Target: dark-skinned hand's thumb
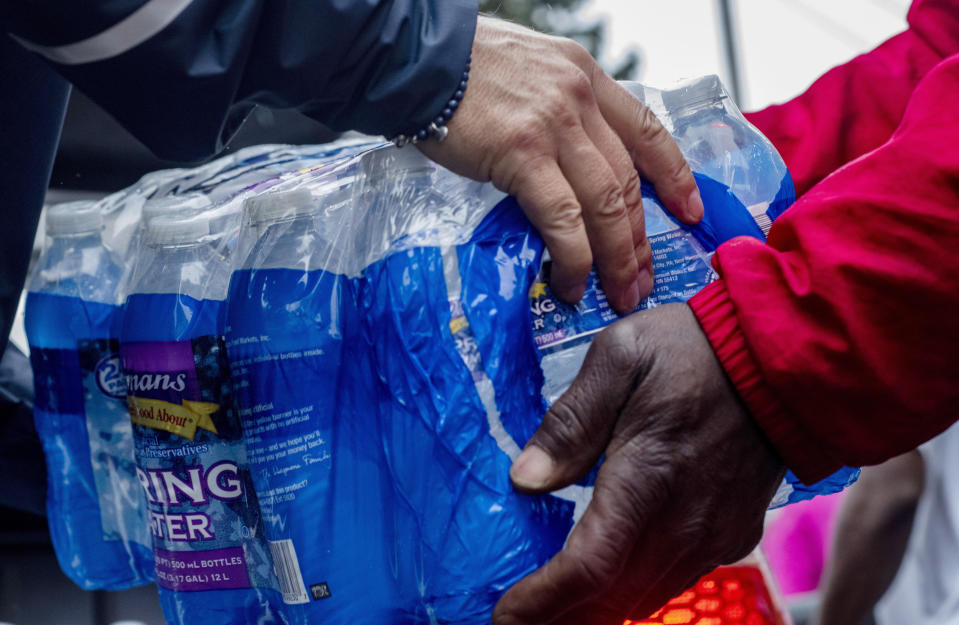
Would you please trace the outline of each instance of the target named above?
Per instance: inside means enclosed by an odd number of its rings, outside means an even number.
[[[619,412],[629,397],[639,365],[636,335],[631,325],[618,322],[597,335],[590,348],[580,372],[566,392],[547,412],[541,425],[512,466],[510,476],[515,487],[520,491],[533,493],[550,492],[574,483],[594,466],[606,448]]]

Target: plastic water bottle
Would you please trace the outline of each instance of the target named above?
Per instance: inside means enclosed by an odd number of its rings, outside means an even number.
[[[222,623],[278,623],[275,611],[279,598],[247,464],[240,423],[233,405],[232,386],[222,335],[224,304],[229,268],[209,242],[209,221],[202,215],[158,217],[150,221],[145,232],[146,245],[138,257],[130,291],[123,310],[120,349],[126,379],[130,417],[133,424],[138,480],[147,501],[149,530],[153,539],[157,583],[166,620],[172,625],[212,625]]]
[[[210,203],[206,196],[198,194],[192,194],[187,196],[168,196],[150,199],[144,202],[141,210],[140,217],[132,236],[129,247],[135,254],[137,250],[142,249],[145,243],[144,238],[148,224],[155,218],[163,216],[178,216],[186,214],[198,214],[209,207]]]
[[[93,202],[60,204],[47,210],[46,222],[50,243],[30,281],[26,309],[26,325],[35,384],[35,423],[44,447],[48,473],[47,512],[52,541],[63,571],[82,588],[117,590],[150,582],[153,578],[153,563],[145,517],[145,505],[135,475],[132,434],[125,404],[125,386],[118,355],[116,289],[123,271],[116,256],[101,242],[102,216]]]
[[[750,211],[764,232],[768,232],[770,225],[795,199],[793,182],[784,162],[774,147],[741,113],[732,101],[720,79],[713,74],[687,82],[678,87],[662,92],[662,101],[672,125],[672,134],[692,169],[728,186],[732,192]]]
[[[362,197],[356,209],[365,216],[358,230],[367,236],[361,240],[362,276],[357,282],[357,304],[363,324],[364,354],[376,373],[366,385],[379,398],[371,407],[377,416],[367,436],[385,453],[378,459],[389,479],[383,494],[392,530],[401,538],[391,554],[397,568],[391,583],[398,596],[398,614],[392,621],[403,623],[474,623],[476,605],[485,603],[488,578],[495,578],[500,569],[491,560],[506,552],[495,544],[496,534],[481,530],[496,527],[496,520],[482,513],[499,509],[495,484],[479,480],[469,469],[476,448],[459,449],[468,432],[480,434],[483,447],[498,454],[494,441],[483,435],[489,430],[482,407],[461,399],[471,395],[474,374],[483,370],[478,359],[471,360],[472,370],[463,369],[464,357],[443,340],[443,321],[450,311],[462,310],[457,289],[445,283],[458,269],[456,247],[426,244],[427,238],[443,239],[443,224],[428,225],[422,220],[428,215],[461,214],[466,199],[445,192],[435,168],[419,151],[388,148],[365,154],[360,163]],[[458,336],[467,337],[470,329],[464,316],[459,315]],[[442,397],[446,410],[438,409],[435,398]],[[484,528],[473,524],[483,517]]]
[[[485,197],[481,209],[472,203],[479,195],[414,151],[387,148],[362,157],[363,201],[356,209],[369,217],[362,227],[365,232],[387,232],[394,243],[367,257],[358,286],[358,302],[364,335],[364,354],[372,359],[377,376],[364,385],[377,395],[378,423],[369,436],[376,436],[390,480],[385,500],[398,536],[405,537],[396,548],[396,587],[403,602],[405,623],[488,624],[492,607],[504,588],[545,562],[563,545],[576,505],[566,499],[519,497],[509,482],[509,467],[531,430],[522,426],[542,416],[540,400],[497,376],[506,360],[518,364],[502,345],[522,346],[528,354],[525,301],[527,272],[537,255],[530,244],[530,227],[513,199]],[[392,233],[381,224],[402,224]],[[475,215],[483,218],[480,224],[470,225]],[[534,359],[523,363],[535,368]]]
[[[381,463],[369,456],[380,452],[366,443],[375,420],[374,397],[358,391],[348,380],[362,378],[368,386],[376,375],[359,355],[351,352],[346,337],[357,337],[353,281],[335,269],[345,259],[331,248],[331,240],[318,225],[320,213],[349,201],[339,190],[318,191],[316,199],[306,190],[270,193],[247,199],[244,209],[260,236],[241,269],[233,273],[230,288],[226,337],[251,468],[283,596],[285,616],[290,623],[322,622],[332,624],[360,622],[403,623],[392,611],[396,607],[386,545],[401,539],[385,542],[387,517],[383,495],[387,486]]]

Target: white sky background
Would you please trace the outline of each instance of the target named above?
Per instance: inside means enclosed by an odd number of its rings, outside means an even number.
[[[889,37],[905,29],[909,0],[732,0],[741,78],[745,90],[739,102],[742,109],[753,110],[796,96],[826,70],[872,48]],[[607,17],[606,56],[616,60],[630,47],[641,53],[641,66],[638,77],[641,82],[661,87],[681,79],[717,72],[728,86],[729,80],[723,52],[717,0],[592,0],[582,13],[583,18]]]

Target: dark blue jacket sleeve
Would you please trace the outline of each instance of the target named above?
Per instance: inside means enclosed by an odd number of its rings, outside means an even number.
[[[69,85],[48,67],[9,39],[3,37],[0,41],[0,155],[0,231],[2,238],[0,245],[0,356],[2,356],[13,322],[14,314],[21,296],[33,246],[35,232],[49,181],[69,92]]]
[[[107,110],[161,158],[195,161],[218,151],[255,104],[298,109],[334,129],[391,135],[421,128],[437,115],[455,92],[471,50],[477,15],[477,0],[101,0],[81,2],[58,0],[0,0],[0,25],[26,47],[46,57],[60,73]]]

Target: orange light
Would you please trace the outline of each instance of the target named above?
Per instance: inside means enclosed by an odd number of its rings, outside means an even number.
[[[725,607],[723,611],[723,619],[729,621],[740,621],[746,616],[746,611],[742,603],[735,603]]]
[[[718,585],[716,581],[709,579],[703,579],[699,584],[697,589],[699,593],[704,594],[715,594],[718,590]]]
[[[723,598],[727,601],[739,601],[745,594],[741,585],[737,582],[726,582],[723,586]]]
[[[696,597],[695,591],[691,590],[687,590],[668,602],[667,605],[670,606],[681,605],[685,605],[691,603]]]
[[[703,617],[696,621],[695,625],[722,625],[722,620],[718,617]]]
[[[715,613],[719,611],[721,607],[721,601],[717,598],[704,598],[697,601],[693,607],[700,612],[711,613]]]
[[[693,610],[685,608],[674,609],[665,613],[662,619],[663,625],[686,625],[692,622],[696,615],[696,614]]]

